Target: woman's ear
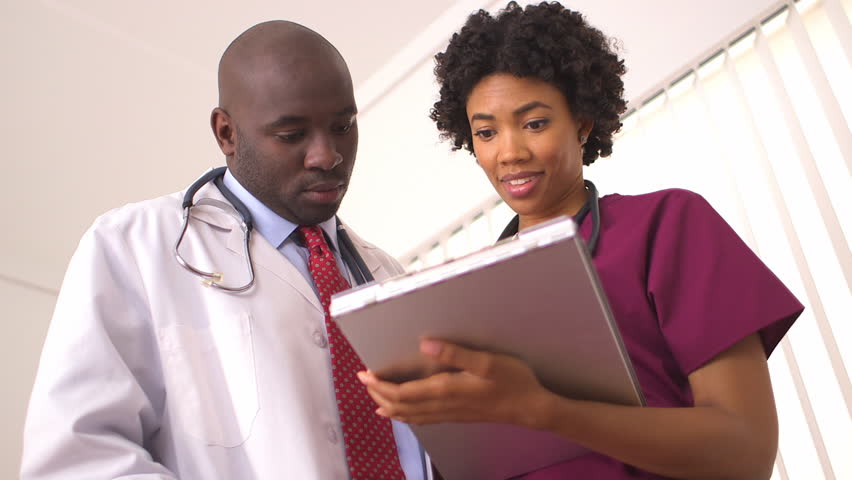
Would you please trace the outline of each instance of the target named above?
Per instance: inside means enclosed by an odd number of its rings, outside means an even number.
[[[591,131],[594,125],[594,122],[590,120],[585,120],[580,123],[580,127],[578,131],[578,139],[581,146],[584,146],[588,139]]]

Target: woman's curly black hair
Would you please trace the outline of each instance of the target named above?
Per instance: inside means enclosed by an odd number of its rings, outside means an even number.
[[[459,32],[453,35],[446,51],[436,55],[435,75],[440,85],[440,97],[429,114],[435,122],[442,138],[451,140],[454,150],[464,148],[473,153],[472,136],[466,113],[466,102],[473,87],[483,78],[493,73],[507,73],[520,77],[535,77],[554,85],[564,94],[573,115],[579,119],[592,120],[594,124],[584,148],[583,163],[588,166],[600,156],[609,156],[612,151],[612,135],[621,127],[620,116],[626,109],[621,76],[625,73],[624,62],[614,53],[609,40],[602,32],[588,24],[580,13],[568,10],[556,2],[521,7],[513,0],[494,17],[484,10],[472,14]]]

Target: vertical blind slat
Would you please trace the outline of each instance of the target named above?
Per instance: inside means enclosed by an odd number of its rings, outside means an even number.
[[[763,145],[753,112],[749,111],[749,118],[753,135],[762,149],[758,159],[773,197],[773,202],[781,218],[787,240],[807,296],[830,360],[834,376],[838,384],[845,403],[848,415],[852,416],[852,387],[829,323],[811,271],[805,258],[803,248],[793,225],[792,218],[787,207],[772,165],[769,160],[765,145]],[[782,108],[785,112],[785,118],[793,114],[792,106],[783,88],[778,70],[774,63],[765,38],[758,27],[755,47],[767,72],[771,85]],[[744,105],[748,105],[744,88],[732,63],[729,58],[725,64],[740,102]],[[794,125],[789,126],[794,139],[798,139],[799,149],[802,154],[811,157],[804,140],[798,120],[794,118]]]
[[[830,459],[814,414],[813,407],[809,400],[804,381],[798,366],[789,338],[784,338],[781,343],[787,362],[787,366],[794,383],[798,398],[804,411],[807,424],[810,431],[812,440],[822,467],[824,476],[828,480],[833,480],[836,478],[832,467]]]
[[[806,29],[800,14],[792,1],[788,0],[788,16],[787,21],[789,29],[805,67],[806,72],[813,85],[814,89],[829,123],[845,162],[848,171],[852,176],[852,134],[841,110],[837,99],[817,55]],[[852,282],[852,272],[846,271],[847,282]]]
[[[785,466],[781,452],[779,451],[777,454],[775,463],[776,469],[780,478],[778,480],[789,480],[789,476]]]
[[[839,0],[823,0],[823,5],[833,29],[839,40],[847,61],[852,67],[852,25],[844,9]]]
[[[829,232],[836,255],[841,263],[849,258],[849,249],[845,242],[841,245],[835,245],[833,240],[836,235],[844,238],[836,216],[814,162],[813,156],[804,136],[800,122],[796,115],[789,97],[782,83],[781,75],[769,49],[768,41],[758,27],[755,48],[769,79],[770,86],[782,111],[808,182],[826,228]],[[847,409],[847,413],[852,418],[852,385],[845,367],[811,272],[804,255],[804,251],[793,226],[792,218],[786,206],[772,166],[769,162],[768,158],[764,158],[768,181],[777,199],[776,205],[783,218],[783,224],[812,308],[837,381]],[[852,282],[847,278],[847,289],[852,288]],[[745,101],[744,92],[740,91],[743,103]]]

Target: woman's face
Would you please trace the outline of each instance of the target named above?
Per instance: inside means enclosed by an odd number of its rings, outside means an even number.
[[[472,90],[467,102],[466,109],[472,134],[474,151],[479,164],[500,196],[521,218],[521,228],[564,214],[574,215],[585,200],[582,172],[582,143],[591,129],[591,122],[581,122],[572,115],[564,95],[553,85],[534,77],[520,77],[499,73],[484,77]]]

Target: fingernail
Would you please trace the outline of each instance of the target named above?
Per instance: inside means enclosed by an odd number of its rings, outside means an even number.
[[[376,409],[375,413],[380,416],[386,416],[386,414],[383,408],[382,409],[381,407]]]
[[[439,342],[431,340],[422,340],[420,347],[422,352],[428,355],[433,356],[438,356],[441,352],[442,348],[442,344]]]
[[[361,383],[366,384],[367,382],[367,377],[366,372],[360,371],[356,373],[359,380]]]

